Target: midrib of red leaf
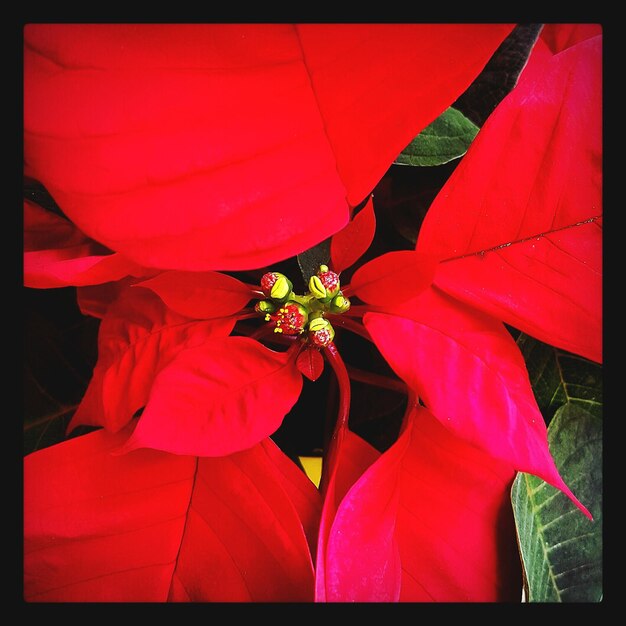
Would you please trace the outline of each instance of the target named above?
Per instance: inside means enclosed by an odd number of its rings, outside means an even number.
[[[196,467],[192,483],[189,505],[185,514],[185,524],[181,539],[178,553],[175,561],[176,565],[172,574],[172,583],[175,576],[189,597],[189,595],[182,581],[176,574],[181,549],[184,542],[191,511],[193,511],[211,531],[216,537],[220,538],[209,522],[201,513],[192,506],[193,502],[193,497],[196,481],[200,480],[205,488],[217,495],[216,491],[208,481],[198,474],[199,464],[199,460],[197,457],[196,462]],[[280,569],[288,576],[288,573],[283,566],[282,562],[276,558],[271,549],[268,548],[263,540],[248,521],[237,514],[238,519],[242,521],[252,532],[267,549],[267,552],[272,558]],[[230,555],[232,563],[241,575],[241,582],[246,588],[248,592],[250,600],[253,601],[254,597],[250,591],[244,575],[238,563]],[[250,482],[255,488],[257,492],[261,493],[252,479]],[[233,462],[241,473],[245,475],[245,472]],[[170,584],[168,595],[172,592],[172,584]],[[283,526],[283,531],[287,534]]]
[[[488,253],[493,252],[519,244],[525,243],[556,233],[568,230],[585,225],[590,223],[594,223],[603,217],[602,215],[597,215],[585,220],[546,231],[508,242],[502,243],[492,247],[462,254],[457,256],[442,259],[440,263],[444,264],[474,256],[482,256]]]
[[[310,89],[316,104],[316,108],[319,115],[326,140],[331,149],[335,170],[344,187],[346,204],[349,204],[348,198],[348,194],[340,174],[336,156],[336,148],[328,132],[327,124],[323,114],[318,95],[312,78],[311,71],[307,62],[304,48],[302,42],[297,24],[293,24],[292,26],[299,48],[302,64],[306,72]]]
[[[191,482],[187,507],[184,515],[185,521],[181,534],[181,535],[176,556],[174,560],[174,565],[171,576],[167,596],[168,600],[173,590],[172,588],[174,580],[176,577],[189,598],[189,595],[182,581],[178,577],[176,572],[180,555],[189,521],[189,514],[193,497],[194,490],[198,474],[199,459],[196,456],[195,461],[195,466],[193,475]]]
[[[146,334],[129,343],[123,343],[122,347],[116,355],[116,359],[121,359],[125,357],[127,353],[137,347],[140,347],[144,343],[163,332],[196,324],[201,324],[205,321],[215,321],[213,320],[192,320],[173,324],[165,324],[157,329],[148,331]],[[107,371],[110,366],[110,362],[106,367]]]

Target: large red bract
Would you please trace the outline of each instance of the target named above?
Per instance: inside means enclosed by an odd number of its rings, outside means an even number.
[[[204,270],[234,270],[261,267],[300,253],[341,229],[349,220],[349,210],[369,194],[400,151],[468,86],[512,27],[498,24],[316,25],[261,24],[217,25],[30,25],[25,28],[24,102],[25,158],[28,172],[43,183],[69,218],[91,237],[142,265],[167,269]]]
[[[253,316],[251,303],[262,294],[253,286],[220,271],[256,269],[289,258],[330,237],[330,264],[337,273],[350,267],[367,251],[377,230],[372,198],[349,220],[408,142],[453,102],[473,80],[512,27],[498,24],[31,25],[25,28],[25,168],[46,187],[69,220],[25,201],[25,284],[36,288],[77,286],[81,311],[101,318],[97,362],[90,385],[70,425],[101,426],[105,429],[30,455],[25,460],[25,598],[30,601],[518,601],[521,580],[508,492],[516,470],[532,472],[562,490],[588,515],[560,475],[549,450],[545,428],[521,353],[505,323],[561,348],[601,362],[602,308],[601,38],[595,24],[546,27],[516,87],[496,109],[428,211],[415,250],[391,251],[357,267],[343,293],[355,300],[348,316],[329,316],[333,323],[372,341],[408,389],[408,403],[399,439],[382,454],[349,429],[351,379],[334,342],[322,350],[285,336],[279,351],[262,345],[272,327],[236,326],[252,337],[230,336],[237,322]],[[319,380],[327,365],[339,389],[337,421],[327,446],[319,491],[270,439],[299,398],[304,377]]]
[[[517,87],[505,98],[482,128],[468,152],[433,203],[420,230],[416,251],[435,255],[442,261],[434,283],[450,294],[543,341],[597,361],[602,361],[602,112],[601,37],[592,37],[547,58],[523,75]]]
[[[563,481],[549,452],[546,428],[531,387],[525,363],[517,345],[502,323],[451,298],[433,288],[397,308],[392,314],[368,313],[364,319],[364,324],[385,358],[396,372],[425,403],[438,420],[451,432],[500,461],[510,463],[516,470],[534,473],[565,492],[585,514],[590,515]]]
[[[221,456],[251,447],[274,433],[298,399],[302,388],[302,377],[296,365],[296,353],[292,350],[285,352],[276,352],[248,337],[227,337],[210,341],[199,346],[179,352],[169,364],[160,371],[153,381],[148,402],[137,427],[124,449],[128,451],[142,446],[177,453],[202,456]]]
[[[313,568],[305,532],[316,526],[320,508],[319,495],[308,479],[268,439],[239,454],[212,459],[173,455],[153,450],[141,450],[125,455],[112,454],[128,436],[127,431],[115,435],[101,431],[28,455],[24,467],[25,600],[30,601],[103,601],[124,602],[205,601],[310,601],[313,597]]]
[[[347,492],[337,509],[322,564],[325,574],[323,597],[329,601],[441,601],[445,602],[474,601],[517,601],[521,582],[515,545],[513,520],[509,505],[509,491],[515,473],[510,465],[499,462],[454,436],[423,408],[417,407],[409,414],[405,429],[396,443],[368,468]],[[360,448],[354,445],[345,452],[347,456]]]
[[[148,400],[155,377],[182,350],[189,349],[229,335],[235,323],[235,319],[205,320],[195,320],[178,314],[166,307],[158,297],[149,290],[130,286],[126,288],[107,309],[99,329],[98,346],[98,361],[88,388],[70,424],[69,431],[79,425],[103,426],[114,433],[127,424],[138,410],[144,407]]]

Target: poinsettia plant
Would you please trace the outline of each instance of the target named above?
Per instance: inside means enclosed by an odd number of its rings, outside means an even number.
[[[67,439],[26,455],[24,465],[24,596],[27,601],[363,601],[597,601],[602,597],[601,378],[602,342],[601,73],[602,37],[600,25],[435,24],[59,25],[27,25],[24,35],[24,132],[26,192],[24,203],[24,276],[26,288],[71,292],[84,316],[98,320],[97,361],[67,429]]]

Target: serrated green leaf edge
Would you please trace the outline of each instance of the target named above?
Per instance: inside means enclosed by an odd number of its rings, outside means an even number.
[[[403,165],[428,167],[445,164],[464,155],[478,132],[479,128],[459,111],[450,106],[417,136],[400,154],[393,163]]]
[[[565,495],[535,476],[520,472],[513,483],[511,497],[516,526],[517,539],[523,566],[525,595],[528,602],[599,602],[602,598],[602,421],[579,405],[567,403],[558,409],[548,431],[548,438],[555,461],[564,479],[590,510],[594,518],[593,523],[584,517]],[[581,472],[576,459],[582,455],[587,457],[586,472]]]
[[[562,351],[522,333],[517,339],[517,343],[525,359],[531,384],[539,407],[548,425],[557,409],[565,403],[573,403],[581,406],[597,417],[602,417],[602,366],[576,355]]]

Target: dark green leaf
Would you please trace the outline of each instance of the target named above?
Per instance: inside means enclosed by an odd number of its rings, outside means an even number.
[[[523,24],[515,27],[508,37],[501,44],[483,70],[470,86],[457,100],[453,105],[477,125],[482,126],[488,117],[500,102],[515,86],[519,76],[526,64],[529,55],[541,31],[542,24]]]
[[[402,152],[396,159],[395,164],[417,166],[435,166],[447,163],[464,155],[478,132],[478,127],[469,120],[459,111],[450,107],[420,133]]]
[[[549,424],[557,409],[565,403],[570,403],[581,407],[596,417],[602,417],[602,370],[601,366],[575,355],[558,350],[527,335],[521,334],[517,341],[526,361],[531,383],[540,409],[547,424]]]
[[[97,336],[99,320],[81,315],[76,302],[76,292],[75,288],[48,289],[42,290],[25,288],[22,293],[25,306],[25,328],[23,389],[24,393],[24,454],[58,443],[66,438],[65,430],[87,387],[97,357]]]
[[[585,359],[557,349],[522,333],[516,340],[525,358],[534,393],[545,420],[549,424],[548,437],[551,452],[563,478],[577,496],[592,511],[594,522],[588,521],[564,495],[535,476],[520,473],[514,482],[512,499],[525,577],[526,598],[531,602],[598,601],[602,594],[602,370],[600,366]]]
[[[512,501],[524,571],[526,597],[529,602],[599,602],[602,598],[602,420],[584,409],[581,405],[569,402],[557,410],[548,430],[550,448],[562,476],[577,496],[590,509],[595,521],[588,520],[565,495],[535,476],[519,473],[512,487]]]

